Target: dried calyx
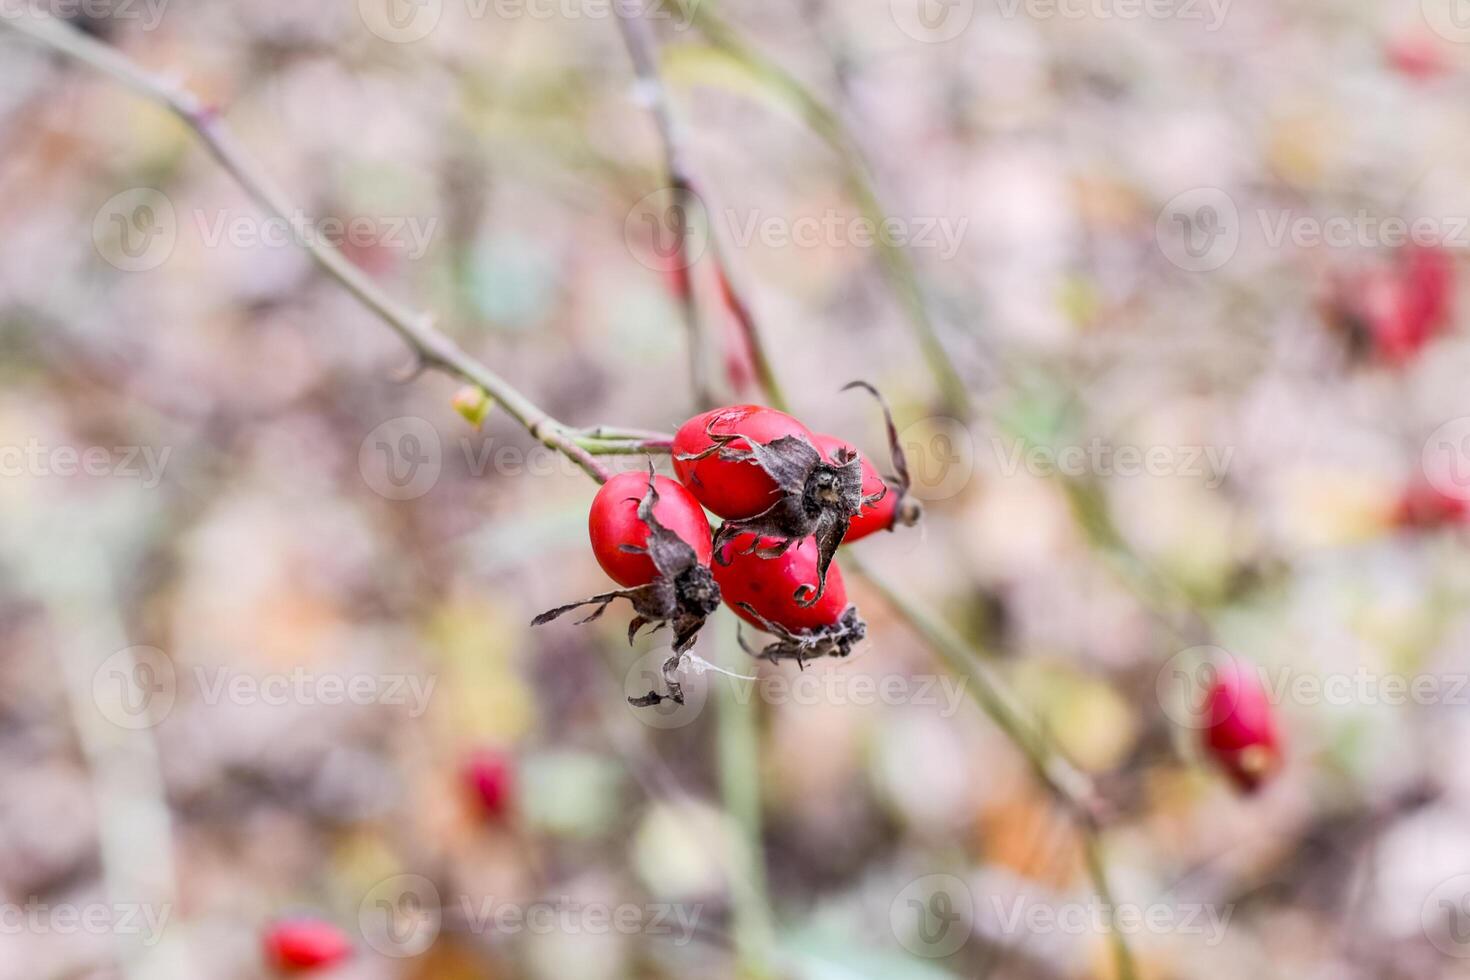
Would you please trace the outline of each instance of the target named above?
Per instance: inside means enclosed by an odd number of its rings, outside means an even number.
[[[692,647],[708,616],[719,607],[721,597],[719,588],[707,566],[701,563],[690,545],[660,523],[654,513],[659,497],[651,471],[647,491],[638,504],[637,517],[649,528],[646,548],[623,545],[621,550],[633,554],[648,554],[658,572],[647,585],[604,593],[542,613],[531,622],[533,626],[546,624],[570,611],[586,606],[597,607],[578,624],[598,620],[613,601],[624,597],[630,601],[636,614],[627,628],[630,645],[644,626],[655,623],[654,632],[667,627],[673,630],[675,655],[665,667],[665,678],[669,678],[685,651]],[[677,684],[671,684],[671,697],[682,703]],[[643,699],[631,699],[636,704]]]
[[[924,514],[921,503],[909,494],[912,481],[891,410],[885,398],[877,388],[865,381],[858,380],[846,384],[841,391],[861,389],[870,393],[877,401],[883,413],[891,460],[894,472],[883,476],[891,494],[897,495],[893,512],[895,524],[911,527],[917,524]]]
[[[764,617],[747,603],[740,603],[738,607],[757,622],[764,631],[778,638],[758,652],[747,646],[743,633],[739,633],[739,641],[743,650],[753,656],[776,663],[782,660],[795,660],[803,670],[808,660],[824,657],[847,657],[855,645],[865,639],[867,626],[854,605],[849,605],[836,622],[829,626],[799,631],[793,631]]]
[[[861,508],[879,502],[887,491],[867,497],[863,496],[861,458],[851,450],[839,450],[829,461],[803,436],[784,436],[765,444],[736,434],[715,434],[712,420],[706,432],[713,444],[701,453],[680,457],[692,461],[718,453],[725,461],[757,464],[776,485],[781,495],[767,510],[748,518],[727,520],[714,536],[714,549],[719,562],[722,544],[746,533],[777,542],[765,547],[751,546],[754,552],[764,558],[778,557],[803,538],[814,537],[818,548],[818,584],[814,587],[805,583],[795,593],[799,605],[813,605],[825,591],[827,572],[851,520]],[[751,448],[739,450],[731,445],[741,439]]]

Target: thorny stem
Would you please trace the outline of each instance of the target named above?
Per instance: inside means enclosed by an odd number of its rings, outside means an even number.
[[[1082,838],[1087,871],[1100,900],[1111,911],[1115,906],[1101,851],[1100,832],[1104,806],[1090,778],[1057,750],[1044,732],[1015,705],[999,678],[995,677],[973,649],[945,622],[924,609],[850,554],[844,560],[848,568],[868,582],[920,635],[951,669],[967,681],[966,687],[981,708],[1023,754],[1032,769],[1072,817]],[[1109,941],[1112,947],[1118,980],[1133,980],[1137,975],[1130,950],[1121,932],[1111,923]]]
[[[307,232],[307,220],[241,146],[216,109],[205,104],[187,89],[146,72],[118,51],[49,16],[37,15],[20,18],[0,18],[1,25],[105,74],[148,99],[168,109],[193,130],[215,158],[262,208],[291,225],[296,241],[328,276],[337,281],[397,333],[414,351],[422,368],[438,369],[479,386],[538,441],[572,460],[595,480],[605,482],[611,475],[585,443],[571,437],[569,430],[487,366],[476,359],[434,326],[430,315],[415,311],[397,302],[338,251]]]
[[[683,288],[680,296],[691,333],[691,357],[696,393],[707,409],[717,404],[710,391],[690,273],[694,259],[688,247],[688,218],[697,202],[707,218],[710,255],[720,275],[722,296],[743,335],[751,352],[754,370],[771,406],[784,410],[789,406],[763,345],[749,304],[733,280],[731,268],[717,226],[697,187],[683,135],[674,116],[672,102],[659,71],[656,39],[643,13],[642,0],[620,0],[613,4],[624,40],[662,140],[668,178],[676,198],[679,247]]]

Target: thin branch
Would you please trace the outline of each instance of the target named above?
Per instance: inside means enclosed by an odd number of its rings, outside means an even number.
[[[665,166],[672,194],[675,243],[674,268],[670,270],[677,283],[676,291],[687,328],[690,378],[695,398],[701,410],[714,407],[719,401],[710,379],[710,366],[693,286],[692,270],[696,260],[690,241],[690,221],[697,199],[684,158],[683,143],[676,135],[676,123],[666,91],[658,77],[653,32],[642,16],[641,4],[634,0],[618,0],[613,5],[625,46],[629,52],[639,84],[640,95],[647,100],[664,149]]]
[[[290,225],[298,243],[326,274],[338,282],[374,313],[414,350],[422,366],[437,369],[478,385],[537,440],[572,460],[595,480],[605,483],[611,473],[581,444],[569,435],[569,430],[487,366],[477,360],[434,326],[430,315],[412,310],[392,298],[337,250],[310,233],[305,216],[245,151],[215,108],[207,105],[185,88],[148,73],[117,50],[50,16],[0,19],[0,25],[109,76],[145,98],[168,109],[188,126],[259,206]]]
[[[690,273],[694,260],[688,248],[688,217],[697,202],[706,217],[709,252],[718,272],[722,298],[739,327],[750,350],[756,375],[768,400],[775,408],[786,409],[788,404],[760,338],[750,306],[732,278],[731,267],[714,216],[700,193],[689,162],[687,148],[673,111],[672,102],[659,71],[656,39],[645,17],[642,0],[618,0],[614,4],[622,35],[662,141],[669,181],[676,198],[676,203],[683,289],[680,298],[690,322],[695,388],[705,401],[704,407],[713,407],[699,338],[700,334]]]
[[[712,8],[713,4],[691,0],[674,0],[682,14],[698,26],[711,45],[733,58],[766,84],[788,96],[812,130],[829,146],[843,166],[846,184],[864,218],[882,228],[886,217],[865,155],[838,115],[825,105],[795,76],[745,43]],[[908,252],[883,236],[877,236],[878,252],[883,270],[899,298],[916,336],[922,353],[948,410],[968,419],[973,413],[973,400],[942,341],[929,310],[927,298]]]
[[[955,673],[967,681],[966,687],[980,707],[1022,753],[1037,776],[1073,818],[1082,839],[1087,870],[1102,904],[1111,912],[1116,907],[1101,853],[1100,829],[1105,807],[1090,777],[1057,750],[1049,736],[1014,703],[1015,699],[975,652],[948,624],[924,609],[850,554],[844,557],[844,565],[867,581],[918,633]],[[1131,952],[1122,933],[1110,922],[1110,939],[1118,980],[1133,980],[1137,975]]]

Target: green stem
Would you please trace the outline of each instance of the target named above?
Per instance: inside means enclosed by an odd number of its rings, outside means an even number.
[[[1015,705],[1015,698],[981,658],[948,624],[922,607],[850,554],[844,557],[844,565],[868,582],[918,633],[951,669],[966,682],[966,687],[979,706],[1021,752],[1037,776],[1071,815],[1083,842],[1088,874],[1101,901],[1109,909],[1110,941],[1119,980],[1135,980],[1136,970],[1127,942],[1112,920],[1114,901],[1101,854],[1100,821],[1103,806],[1090,777],[1075,766],[1053,744],[1040,726]]]

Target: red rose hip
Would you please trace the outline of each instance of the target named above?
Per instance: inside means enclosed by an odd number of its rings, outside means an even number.
[[[881,531],[892,531],[899,525],[911,526],[919,521],[922,511],[918,501],[909,496],[906,487],[891,485],[884,479],[866,457],[861,457],[862,479],[862,493],[864,500],[873,502],[864,504],[858,514],[851,518],[844,542],[852,542]],[[841,448],[857,454],[848,443],[834,436],[815,434],[816,446],[825,458],[832,458]]]
[[[647,549],[650,528],[637,516],[640,503],[647,491],[649,480],[647,473],[629,472],[616,475],[599,490],[589,511],[589,535],[594,555],[605,572],[617,583],[629,588],[650,584],[658,573],[650,554],[629,552],[626,548]],[[692,548],[699,563],[707,566],[712,558],[711,530],[706,516],[698,501],[679,483],[667,477],[659,476],[653,479],[659,500],[653,510],[658,522]]]
[[[1273,706],[1255,669],[1248,663],[1229,658],[1216,664],[1216,677],[1206,691],[1204,703],[1204,747],[1207,754],[1222,767],[1236,785],[1244,792],[1254,792],[1279,768],[1281,761],[1281,745]]]
[[[298,918],[277,921],[268,928],[263,938],[264,952],[267,960],[273,968],[283,973],[302,974],[338,965],[351,955],[353,947],[345,932],[330,922],[313,918]]]
[[[783,412],[755,405],[743,404],[716,409],[691,418],[678,429],[673,442],[674,468],[681,482],[709,510],[726,519],[743,519],[755,516],[769,509],[782,495],[776,481],[753,459],[734,461],[718,449],[747,453],[751,450],[750,439],[762,444],[769,444],[786,437],[799,437],[811,443],[813,435],[801,422]]]
[[[829,570],[826,589],[817,601],[803,605],[795,596],[804,588],[813,588],[818,578],[818,555],[815,542],[809,537],[773,557],[762,557],[762,550],[771,544],[750,534],[725,542],[713,570],[725,602],[745,621],[779,638],[758,655],[770,660],[795,659],[799,661],[822,656],[846,656],[865,635],[866,625],[848,602],[840,568],[834,564]]]
[[[493,819],[503,819],[510,812],[513,801],[515,782],[514,761],[508,753],[494,748],[482,748],[471,753],[463,765],[462,776],[463,785],[477,807],[486,816]]]

